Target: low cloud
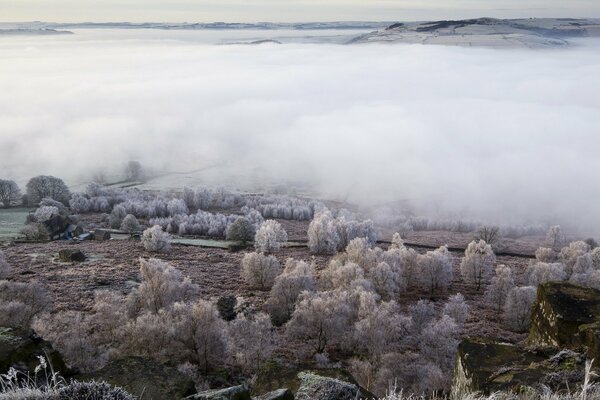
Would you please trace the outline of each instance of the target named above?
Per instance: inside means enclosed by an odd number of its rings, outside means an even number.
[[[534,220],[571,222],[587,232],[598,233],[600,224],[600,186],[598,182],[600,137],[600,55],[598,42],[582,41],[567,50],[500,50],[413,45],[362,45],[296,44],[248,46],[215,46],[194,38],[202,33],[161,32],[157,34],[128,33],[123,37],[105,33],[88,32],[66,38],[4,38],[0,43],[0,174],[24,182],[30,175],[45,173],[64,177],[72,183],[80,182],[96,170],[115,171],[131,158],[160,170],[188,171],[219,164],[224,172],[246,178],[307,182],[329,196],[370,204],[405,198],[434,210],[503,221]]]

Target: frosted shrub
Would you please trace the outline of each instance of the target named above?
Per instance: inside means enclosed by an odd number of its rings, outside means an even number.
[[[491,246],[481,239],[479,242],[472,241],[468,246],[465,252],[465,256],[462,260],[460,266],[461,274],[464,280],[469,283],[475,284],[478,290],[480,289],[482,283],[488,280],[493,270],[493,265],[496,259]]]
[[[255,230],[253,224],[245,217],[239,217],[233,223],[228,226],[226,233],[226,240],[238,241],[244,243],[248,242],[253,240],[255,234]]]
[[[498,312],[500,312],[507,299],[509,293],[515,286],[512,269],[505,265],[500,265],[496,267],[495,276],[491,279],[491,283],[486,290],[485,297],[488,302],[494,305]]]
[[[547,263],[555,262],[556,261],[558,257],[558,253],[557,253],[551,248],[541,247],[536,250],[535,255],[537,261]]]
[[[419,334],[426,325],[435,318],[436,314],[434,305],[431,301],[425,300],[420,300],[415,304],[410,306],[409,310],[413,325],[412,326],[414,333]]]
[[[452,261],[449,253],[447,247],[443,246],[434,251],[429,251],[424,255],[418,257],[419,275],[419,279],[422,287],[431,291],[432,295],[437,290],[445,290],[451,283],[453,275]]]
[[[439,366],[428,360],[420,354],[416,352],[408,351],[410,352],[394,352],[384,355],[382,362],[382,367],[379,369],[375,378],[374,388],[381,393],[385,392],[395,385],[401,388],[405,393],[409,393],[428,398],[435,393],[442,392],[447,386],[447,379]]]
[[[296,302],[300,294],[305,291],[309,292],[315,290],[316,283],[314,276],[314,268],[304,261],[295,260],[290,257],[286,262],[283,273],[275,278],[274,284],[271,290],[269,298],[266,304],[268,310],[274,323],[279,325],[287,321],[291,316],[294,310]]]
[[[127,212],[123,206],[121,205],[115,205],[110,215],[109,223],[112,229],[118,229],[120,228],[124,218],[127,216]]]
[[[448,371],[452,369],[458,344],[459,329],[454,319],[447,315],[443,315],[440,319],[430,322],[423,330],[419,342],[419,346],[421,354],[438,366],[444,371]]]
[[[57,207],[51,206],[42,206],[38,208],[37,208],[34,214],[35,221],[40,222],[44,222],[49,220],[54,216],[59,215],[59,210]]]
[[[157,225],[152,227],[145,230],[144,231],[141,238],[141,242],[144,248],[149,251],[159,253],[164,253],[169,251],[171,246],[171,238],[169,234],[163,231],[161,227]]]
[[[87,198],[82,195],[78,193],[74,193],[69,202],[69,206],[73,212],[78,213],[84,213],[89,212],[91,207],[90,202]]]
[[[168,307],[176,302],[185,301],[189,301],[195,298],[199,292],[199,287],[191,282],[189,278],[183,276],[182,273],[165,262],[157,259],[140,259],[140,273],[142,280],[141,285],[133,290],[130,295],[128,300],[132,311],[146,310],[156,314],[162,309]]]
[[[274,340],[273,327],[270,319],[268,315],[264,313],[259,313],[248,318],[242,314],[229,324],[229,330],[230,345],[234,361],[245,371],[251,373],[257,372],[261,367],[264,361],[269,358],[274,349]]]
[[[248,253],[244,255],[241,264],[241,275],[245,282],[251,287],[257,288],[262,290],[266,290],[271,288],[276,278],[281,271],[280,263],[278,261],[274,256],[260,253]]]
[[[400,234],[400,233],[397,232],[393,234],[392,239],[391,245],[390,247],[394,249],[400,249],[405,248],[403,239],[402,238]]]
[[[392,268],[387,262],[380,262],[369,272],[368,277],[372,282],[375,289],[380,296],[385,299],[392,299],[397,297],[406,286],[406,284],[401,269],[397,268]]]
[[[577,261],[578,257],[582,256],[589,252],[590,248],[588,244],[582,241],[575,241],[577,242],[572,242],[566,247],[562,248],[559,254],[559,260],[565,265],[567,274],[571,274],[574,266]]]
[[[382,303],[374,308],[374,310],[355,323],[354,328],[354,340],[355,350],[368,356],[372,363],[378,364],[380,358],[384,353],[392,351],[399,345],[399,340],[406,332],[402,330],[406,323],[400,320],[405,317],[400,315],[397,303],[393,301]]]
[[[531,286],[536,287],[543,283],[551,281],[563,281],[567,279],[567,275],[565,271],[565,266],[560,263],[547,263],[539,262],[528,266],[527,270],[528,284]]]
[[[508,294],[506,302],[504,306],[504,318],[507,326],[517,332],[523,332],[527,330],[529,326],[531,318],[531,308],[536,296],[536,288],[531,286],[527,286],[523,287],[514,287]]]
[[[286,335],[292,339],[300,340],[310,345],[316,353],[323,353],[330,345],[339,344],[344,338],[344,334],[350,330],[354,311],[350,304],[349,294],[345,291],[329,291],[315,293],[305,292],[301,294],[291,319],[287,324]]]
[[[137,219],[134,215],[130,214],[128,214],[123,220],[120,227],[120,230],[132,234],[139,232],[140,229],[140,225]]]
[[[349,242],[347,246],[346,245],[345,258],[346,262],[350,262],[355,263],[365,270],[369,270],[378,264],[378,255],[376,251],[380,249],[371,249],[371,245],[366,238],[355,238]]]
[[[279,250],[283,243],[287,242],[288,237],[286,232],[278,222],[274,220],[267,220],[261,224],[260,228],[257,230],[254,241],[255,247],[258,251],[265,253],[270,253]]]
[[[449,316],[454,320],[458,327],[462,327],[464,324],[469,314],[469,307],[466,302],[462,294],[459,293],[449,297],[448,301],[445,305],[443,309],[443,314]]]
[[[11,268],[8,262],[4,253],[0,249],[0,280],[2,280],[6,278],[10,273],[11,272]]]
[[[339,248],[341,240],[336,227],[335,220],[329,211],[318,213],[311,222],[308,229],[308,245],[311,252],[317,254],[334,254]]]
[[[49,310],[52,305],[51,299],[45,288],[39,282],[32,282],[24,283],[18,282],[0,281],[0,326],[7,326],[28,328],[34,316]]]
[[[47,230],[43,224],[39,223],[31,223],[26,225],[20,230],[20,234],[24,236],[28,240],[49,240],[49,234]]]

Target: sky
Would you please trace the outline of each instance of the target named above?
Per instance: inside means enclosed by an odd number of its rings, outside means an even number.
[[[418,20],[452,18],[468,18],[484,16],[505,18],[528,17],[600,17],[600,3],[596,0],[393,0],[52,0],[0,0],[0,22],[40,21],[63,22],[104,22],[108,21],[153,22],[249,22],[270,21],[275,22],[371,20],[375,21]]]
[[[589,39],[566,49],[549,50],[464,48],[414,45],[383,45],[283,44],[214,46],[205,37],[221,32],[185,31],[81,31],[67,36],[6,38],[0,41],[0,170],[5,178],[16,179],[22,186],[32,175],[49,174],[62,177],[69,183],[85,182],[95,171],[114,172],[132,158],[157,171],[189,171],[219,165],[218,174],[236,174],[263,182],[305,181],[330,197],[368,204],[401,199],[436,210],[505,221],[540,219],[561,224],[568,220],[591,233],[600,227],[600,187],[597,183],[600,113],[600,42]]]

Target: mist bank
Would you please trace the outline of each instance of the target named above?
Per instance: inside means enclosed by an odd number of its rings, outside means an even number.
[[[539,220],[573,223],[589,234],[598,234],[600,187],[597,183],[600,112],[600,43],[593,40],[576,40],[573,48],[558,50],[500,50],[411,45],[272,44],[216,46],[209,44],[204,32],[146,32],[86,30],[87,34],[56,37],[4,38],[0,44],[0,175],[23,183],[35,174],[54,174],[74,185],[87,181],[94,173],[117,174],[126,161],[134,159],[155,171],[184,172],[159,181],[164,187],[224,180],[234,187],[292,182],[309,187],[321,196],[371,205],[404,199],[432,212],[511,222]]]

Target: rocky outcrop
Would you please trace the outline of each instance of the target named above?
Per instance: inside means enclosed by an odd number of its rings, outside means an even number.
[[[600,291],[592,288],[583,287],[563,282],[549,282],[538,286],[537,297],[532,310],[532,317],[528,339],[530,345],[539,347],[546,346],[557,348],[577,348],[587,344],[592,344],[595,329],[594,324],[600,322]]]
[[[502,343],[486,338],[470,338],[462,341],[458,348],[452,391],[459,398],[461,394],[477,392],[488,394],[499,391],[519,392],[528,387],[538,388],[543,385],[558,390],[572,388],[582,381],[584,374],[584,368],[585,356],[570,350],[539,352],[528,350],[514,344]]]
[[[300,381],[300,385],[295,397],[296,400],[355,400],[359,395],[359,390],[358,386],[337,379],[320,376],[309,372],[301,372],[298,376]]]
[[[247,387],[243,385],[235,386],[223,389],[210,390],[198,393],[194,395],[187,397],[186,400],[251,400],[250,393]]]
[[[370,399],[375,397],[374,395],[359,386],[355,379],[345,370],[338,368],[319,369],[307,370],[301,366],[289,364],[279,360],[274,359],[266,362],[257,374],[255,381],[252,387],[252,395],[257,396],[283,388],[289,389],[296,396],[302,383],[301,374],[306,373],[347,383],[358,388],[360,392],[359,398],[364,399]]]
[[[60,354],[52,348],[51,344],[38,337],[34,332],[13,328],[6,328],[0,327],[0,374],[5,374],[12,367],[25,373],[29,373],[34,370],[40,363],[39,357],[44,357],[49,365],[63,376],[70,376],[69,372]]]
[[[107,382],[112,385],[120,387],[135,396],[141,397],[145,400],[181,399],[196,392],[193,381],[175,368],[162,365],[153,361],[138,357],[129,357],[113,361],[100,370],[96,372],[76,377],[80,381],[94,380]]]
[[[82,262],[86,260],[85,254],[80,250],[68,249],[64,249],[59,251],[58,256],[60,260],[60,261],[67,262]]]
[[[253,400],[294,400],[294,396],[290,389],[279,389],[256,397],[255,396]]]

